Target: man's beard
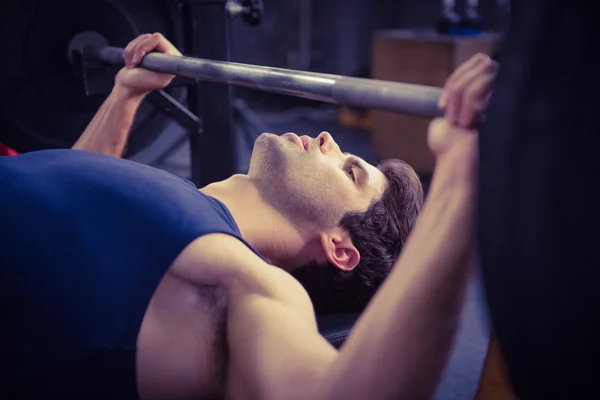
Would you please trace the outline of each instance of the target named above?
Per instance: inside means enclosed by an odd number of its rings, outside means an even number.
[[[257,183],[260,195],[266,203],[271,205],[295,226],[301,228],[308,224],[323,229],[335,226],[341,217],[335,197],[330,191],[327,179],[311,168],[311,157],[305,154],[296,154],[282,142],[278,142],[278,138],[265,137],[260,144],[260,148],[255,149],[256,153],[252,165],[252,173]]]

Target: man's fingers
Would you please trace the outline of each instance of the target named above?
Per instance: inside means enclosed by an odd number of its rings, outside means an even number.
[[[146,54],[156,51],[171,55],[181,56],[181,53],[160,33],[140,35],[129,43],[124,50],[123,55],[126,65],[125,70],[130,70],[125,74],[121,74],[120,82],[141,93],[144,93],[166,87],[173,79],[174,75],[148,71],[142,68],[138,68]]]
[[[490,57],[488,55],[481,53],[477,53],[464,63],[455,70],[446,81],[445,85],[453,84],[453,82],[461,78],[464,74],[473,69],[477,67],[483,63],[487,63],[490,61]]]
[[[485,61],[490,58],[488,56],[481,53],[480,53],[473,56],[460,66],[449,76],[445,82],[444,86],[444,90],[442,94],[438,103],[438,107],[443,110],[445,110],[448,104],[448,97],[447,88],[454,85],[456,81],[460,79],[471,70],[477,67],[481,63]]]
[[[126,50],[128,50],[126,59],[130,59],[131,68],[139,65],[146,54],[153,51],[158,51],[165,54],[181,56],[181,54],[176,47],[171,44],[161,33],[150,34],[142,35],[131,43]]]
[[[496,74],[495,72],[493,73],[487,73],[479,76],[474,80],[471,83],[462,96],[462,103],[460,107],[460,114],[457,121],[457,125],[462,128],[468,129],[473,126],[478,116],[487,108],[491,94],[492,89]]]
[[[125,63],[128,68],[133,68],[132,62],[135,52],[135,50],[138,44],[149,36],[151,36],[148,34],[142,34],[130,42],[126,47],[124,51],[124,57]]]
[[[467,70],[451,82],[446,89],[449,93],[449,95],[460,93],[466,89],[470,83],[478,77],[484,74],[495,74],[498,69],[498,64],[487,56],[486,58],[481,58],[479,62],[472,67],[471,69]]]
[[[134,54],[132,60],[132,64],[137,67],[141,62],[144,56],[148,53],[152,51],[157,47],[159,40],[157,36],[153,35],[149,35],[137,43],[134,50]]]
[[[182,55],[178,49],[160,33],[156,33],[152,34],[158,38],[158,43],[156,49],[157,50],[165,54],[176,56],[182,56]]]
[[[486,56],[480,58],[478,62],[471,68],[465,71],[445,88],[446,98],[447,103],[445,116],[448,118],[451,123],[457,124],[460,116],[462,112],[461,109],[464,103],[463,99],[466,91],[481,75],[495,75],[498,68],[497,64],[490,58]]]
[[[480,64],[470,80],[465,78],[463,82],[457,82],[461,94],[459,102],[457,101],[456,109],[458,112],[455,116],[454,124],[470,130],[477,118],[487,107],[491,93],[493,84],[499,68],[498,64],[490,58]]]

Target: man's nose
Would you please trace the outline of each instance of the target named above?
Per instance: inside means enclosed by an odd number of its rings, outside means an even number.
[[[322,132],[318,135],[317,139],[321,152],[326,155],[332,153],[337,153],[341,154],[341,151],[339,147],[328,132]]]

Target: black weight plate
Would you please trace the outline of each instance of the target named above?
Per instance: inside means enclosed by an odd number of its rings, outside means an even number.
[[[597,397],[598,357],[600,353],[600,263],[598,253],[598,230],[600,226],[600,193],[598,189],[600,136],[597,113],[600,107],[600,92],[597,19],[597,2],[589,0],[530,0],[517,2],[511,34],[500,60],[500,69],[486,122],[481,132],[479,187],[479,249],[492,319],[516,394],[521,399],[589,399]]]
[[[73,36],[82,31],[95,31],[103,35],[111,45],[123,47],[140,33],[151,32],[160,32],[177,44],[176,13],[173,2],[167,1],[123,0],[116,1],[102,0],[30,0],[8,3],[5,8],[7,17],[2,30],[3,43],[7,43],[6,54],[10,54],[1,65],[0,76],[0,140],[20,152],[25,152],[49,148],[68,148],[74,144],[104,100],[106,95],[86,96],[81,82],[74,72],[67,55],[67,48]],[[127,155],[133,155],[150,143],[164,128],[168,118],[145,101],[138,111],[127,148]],[[181,101],[183,90],[174,88],[167,91]]]

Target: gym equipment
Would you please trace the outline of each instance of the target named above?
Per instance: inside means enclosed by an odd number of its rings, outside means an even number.
[[[150,70],[203,80],[240,86],[331,103],[385,110],[430,117],[442,115],[436,104],[442,89],[434,87],[343,76],[260,66],[187,57],[179,57],[155,53],[146,55],[141,63],[142,67]],[[124,65],[122,48],[110,47],[96,47],[92,45],[82,49],[84,59],[116,65]]]
[[[8,34],[6,53],[13,55],[0,71],[0,122],[4,127],[0,140],[20,152],[49,148],[71,147],[99,108],[113,84],[115,74],[123,63],[122,48],[140,33],[160,31],[189,57],[176,57],[159,54],[148,54],[142,63],[143,67],[193,78],[187,80],[178,78],[165,90],[148,97],[137,114],[125,157],[131,156],[143,148],[163,131],[169,115],[188,128],[190,137],[193,182],[200,186],[229,177],[235,172],[235,148],[233,134],[231,87],[223,83],[335,103],[407,113],[429,117],[441,115],[436,105],[441,92],[440,88],[257,66],[229,63],[229,22],[237,7],[250,24],[257,24],[262,14],[262,1],[245,0],[234,3],[223,0],[91,0],[84,2],[73,0],[27,0],[22,2],[10,2],[8,10],[2,14],[12,16],[3,26]],[[103,64],[99,69],[91,68],[94,60]],[[187,109],[180,103],[185,97]]]
[[[263,9],[262,0],[241,0],[240,2],[234,1],[227,1],[226,6],[227,11],[229,15],[233,17],[241,15],[242,17],[249,25],[254,26],[258,25],[261,21]]]
[[[600,175],[598,117],[600,82],[597,77],[600,64],[597,56],[596,3],[591,1],[533,0],[524,2],[516,2],[510,35],[500,59],[501,67],[488,113],[488,122],[482,126],[478,202],[480,254],[491,316],[516,394],[521,399],[575,399],[596,397],[598,390],[597,383],[600,325],[600,274],[597,237],[600,224],[600,194],[596,187]]]
[[[85,39],[92,43],[125,46],[139,34],[147,32],[161,32],[183,52],[190,55],[229,60],[230,21],[234,14],[229,11],[234,2],[222,0],[88,0],[84,2],[76,0],[25,0],[6,4],[1,15],[4,50],[10,56],[0,67],[0,140],[21,153],[50,148],[69,148],[74,144],[105,99],[113,83],[118,66],[104,66],[101,74],[94,74],[94,93],[86,93],[81,70],[73,67],[76,63],[68,49],[74,38],[83,32],[94,32]],[[165,91],[148,96],[138,111],[124,156],[129,158],[151,143],[164,129],[172,116],[188,129],[191,152],[192,181],[199,187],[235,174],[235,151],[231,110],[231,90],[227,86],[189,80],[176,79]],[[237,12],[249,25],[257,25],[262,15],[262,0],[243,0],[236,3],[241,7]],[[185,100],[187,108],[179,104]],[[210,150],[220,148],[218,153]]]
[[[456,7],[455,0],[442,0],[442,6],[441,15],[437,23],[436,28],[437,32],[443,34],[455,35],[460,34],[461,28],[461,18],[460,14],[456,11]]]
[[[87,96],[82,88],[81,80],[74,72],[68,58],[67,47],[76,34],[83,31],[96,31],[95,40],[104,40],[111,44],[124,46],[134,37],[145,32],[161,31],[175,43],[179,43],[177,5],[171,1],[121,0],[117,1],[99,0],[78,1],[74,0],[26,0],[9,2],[4,6],[2,27],[3,51],[8,55],[0,68],[0,122],[2,129],[0,140],[21,153],[40,149],[72,147],[104,100],[105,94]],[[146,101],[139,110],[127,148],[127,155],[135,154],[153,140],[163,129],[168,120],[159,109]],[[183,99],[184,88],[170,87],[166,91],[176,99]],[[88,37],[92,43],[97,43]]]
[[[203,126],[202,135],[194,134],[189,135],[191,154],[191,180],[199,187],[228,178],[236,172],[236,158],[235,133],[232,110],[232,92],[230,87],[209,82],[194,81],[186,86],[187,94],[187,108],[201,118]],[[182,53],[197,57],[213,58],[226,61],[230,58],[229,44],[231,17],[226,6],[228,2],[224,0],[178,0],[181,8],[181,17],[183,25],[183,45],[180,49]]]
[[[483,29],[483,24],[480,13],[478,9],[479,5],[479,0],[468,0],[466,7],[465,12],[461,20],[461,30],[464,35],[476,35],[481,33]]]

